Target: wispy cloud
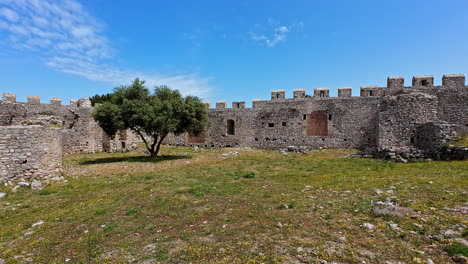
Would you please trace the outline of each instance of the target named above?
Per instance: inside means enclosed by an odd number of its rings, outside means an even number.
[[[261,24],[257,24],[254,26],[254,30],[248,32],[251,39],[257,42],[265,45],[269,47],[273,47],[282,42],[285,42],[287,39],[287,35],[292,32],[300,30],[304,25],[302,22],[300,22],[288,25],[283,25],[276,21],[277,20],[269,19],[268,20],[266,25]]]
[[[185,74],[167,75],[156,73],[146,73],[139,71],[117,67],[113,60],[117,52],[109,43],[111,42],[103,35],[103,25],[87,12],[83,6],[75,0],[1,0],[0,5],[0,30],[8,33],[0,35],[0,40],[16,49],[34,52],[44,57],[46,65],[62,72],[80,76],[90,80],[110,83],[114,85],[129,83],[133,78],[138,77],[147,80],[148,85],[159,85],[164,84],[179,90],[183,93],[204,96],[212,89],[209,78],[203,78],[196,74]]]

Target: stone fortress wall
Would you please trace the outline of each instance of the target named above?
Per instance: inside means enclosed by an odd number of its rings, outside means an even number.
[[[441,86],[434,86],[434,78],[430,76],[413,76],[411,87],[404,87],[404,77],[388,77],[387,87],[369,86],[361,86],[359,97],[352,97],[350,87],[338,87],[338,97],[330,97],[329,88],[315,88],[312,96],[307,96],[304,89],[293,90],[293,98],[286,98],[284,89],[271,91],[271,100],[256,99],[252,103],[252,108],[247,108],[245,102],[233,102],[230,109],[225,101],[216,102],[216,106],[213,110],[208,102],[208,123],[204,132],[198,136],[183,134],[179,136],[169,135],[163,143],[168,145],[193,146],[214,148],[225,147],[251,147],[272,149],[285,148],[291,146],[313,148],[353,148],[362,150],[400,152],[430,152],[453,139],[458,133],[468,133],[468,88],[465,84],[465,76],[461,74],[443,75]],[[109,151],[127,150],[141,139],[129,131],[121,131],[111,140],[91,117],[93,109],[88,98],[77,100],[71,100],[70,105],[62,105],[60,98],[51,98],[49,104],[42,104],[38,96],[28,96],[28,103],[16,102],[16,95],[4,93],[0,105],[0,181],[18,178],[40,178],[49,177],[59,174],[61,170],[61,156],[70,154]]]
[[[28,103],[17,102],[15,94],[4,93],[0,105],[0,181],[13,179],[48,178],[60,175],[62,168],[62,155],[75,154],[79,153],[108,152],[127,150],[137,141],[137,137],[129,131],[120,131],[113,140],[104,133],[91,116],[93,109],[88,98],[77,100],[71,100],[70,105],[62,105],[60,98],[51,98],[49,104],[42,104],[38,96],[28,96]]]
[[[172,145],[209,147],[225,147],[234,146],[276,149],[291,146],[304,146],[310,148],[349,148],[379,150],[390,150],[400,152],[429,151],[453,139],[459,132],[468,132],[468,91],[463,73],[443,75],[442,86],[434,86],[434,76],[413,76],[411,87],[404,87],[404,77],[388,77],[387,87],[369,86],[361,86],[359,97],[351,97],[351,87],[338,87],[338,97],[330,97],[328,88],[315,88],[312,97],[307,97],[304,89],[294,90],[292,98],[286,98],[284,89],[271,91],[271,100],[267,101],[257,99],[252,102],[252,108],[246,108],[246,102],[233,102],[231,108],[227,108],[227,103],[223,101],[216,102],[216,108],[208,110],[209,121],[206,131],[197,138],[186,134],[176,137],[169,137],[165,143]]]

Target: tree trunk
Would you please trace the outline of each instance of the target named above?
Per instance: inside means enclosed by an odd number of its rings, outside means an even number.
[[[158,136],[153,136],[153,142],[149,148],[147,147],[149,151],[152,158],[155,159],[157,158],[158,150],[155,150],[155,148],[158,142]]]
[[[158,141],[155,153],[155,155],[156,157],[159,152],[161,143],[165,139],[166,135],[163,136],[162,135],[159,141]]]

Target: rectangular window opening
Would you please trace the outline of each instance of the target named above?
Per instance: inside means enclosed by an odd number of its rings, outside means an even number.
[[[268,127],[274,127],[274,123],[268,123]]]
[[[282,126],[284,127],[288,124],[286,122],[282,122]]]

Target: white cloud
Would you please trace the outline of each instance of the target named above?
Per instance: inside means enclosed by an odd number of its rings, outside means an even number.
[[[12,22],[17,22],[19,18],[19,17],[16,12],[12,11],[11,9],[5,8],[0,8],[0,16],[1,16]]]
[[[289,25],[282,25],[277,21],[270,18],[267,22],[266,26],[259,24],[254,25],[255,30],[248,32],[251,39],[257,42],[265,45],[269,47],[273,47],[282,42],[285,42],[287,39],[287,35],[293,31],[293,29],[298,30],[304,26],[303,22],[300,22]]]
[[[0,41],[7,42],[12,48],[30,50],[44,56],[47,66],[65,73],[76,75],[95,81],[110,83],[114,85],[120,85],[130,83],[132,79],[138,77],[147,81],[148,85],[158,85],[165,84],[175,89],[179,89],[182,93],[203,96],[207,94],[212,87],[208,78],[203,78],[195,74],[187,74],[165,75],[157,73],[145,73],[135,70],[119,68],[112,63],[116,51],[110,46],[109,41],[102,33],[103,26],[93,17],[84,8],[77,0],[1,0],[0,5],[0,31],[5,31],[9,34],[0,34]]]

